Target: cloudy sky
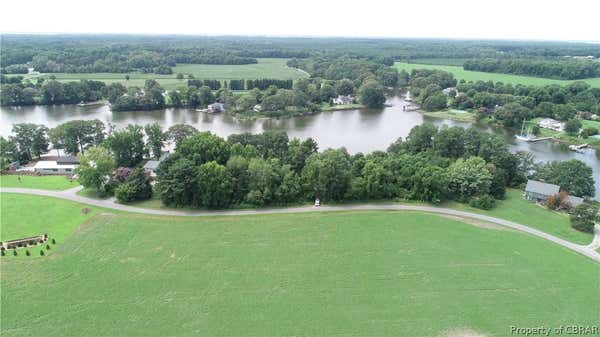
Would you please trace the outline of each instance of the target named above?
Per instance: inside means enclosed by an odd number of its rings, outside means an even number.
[[[454,0],[441,1],[427,0],[370,0],[366,1],[344,0],[278,0],[164,0],[160,1],[104,0],[97,1],[53,0],[5,0],[0,7],[0,33],[128,33],[161,34],[221,35],[331,36],[402,37],[474,38],[600,41],[600,0],[502,0],[498,1]]]

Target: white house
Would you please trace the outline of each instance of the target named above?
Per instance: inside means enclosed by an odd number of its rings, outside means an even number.
[[[222,103],[217,103],[219,102],[208,105],[208,112],[211,113],[215,113],[224,112],[225,110],[224,104]]]
[[[548,129],[561,132],[564,131],[565,123],[556,120],[551,118],[543,118],[538,122],[538,126]]]
[[[353,100],[353,97],[350,95],[339,95],[335,98],[333,98],[333,103],[339,105],[345,105],[352,104]]]
[[[60,164],[55,161],[38,161],[35,165],[33,169],[34,173],[49,175],[53,174],[60,175],[64,175],[73,174],[75,169],[79,165],[73,164]]]

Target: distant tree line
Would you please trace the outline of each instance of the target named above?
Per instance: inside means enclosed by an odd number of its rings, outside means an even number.
[[[569,80],[573,80],[597,77],[600,77],[600,62],[589,60],[559,59],[547,59],[543,60],[531,59],[492,59],[486,58],[484,59],[475,59],[466,61],[463,66],[465,70],[499,73],[515,74],[557,79]]]

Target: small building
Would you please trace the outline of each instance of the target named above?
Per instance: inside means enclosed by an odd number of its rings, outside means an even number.
[[[549,129],[560,132],[564,131],[565,123],[556,120],[551,118],[543,118],[538,122],[538,126],[544,128]]]
[[[9,249],[14,249],[22,247],[26,247],[35,245],[43,243],[48,240],[48,234],[43,234],[45,235],[41,235],[30,237],[0,242],[0,249],[3,251]]]
[[[570,206],[575,207],[583,203],[584,201],[584,199],[579,197],[569,195],[567,199],[567,201],[572,205]]]
[[[524,195],[527,200],[539,202],[543,202],[549,197],[558,193],[559,193],[560,189],[559,185],[545,183],[543,182],[532,180],[528,180],[525,190]]]
[[[208,112],[211,113],[217,113],[224,112],[225,110],[224,104],[222,103],[217,102],[209,105],[208,106]]]
[[[49,175],[66,175],[73,174],[75,169],[79,165],[73,164],[58,164],[57,161],[38,161],[33,168],[33,171],[38,174]]]
[[[454,87],[448,87],[450,88],[446,88],[442,90],[442,93],[447,96],[450,96],[450,93],[453,92],[456,94],[458,92],[456,88]]]
[[[350,95],[338,95],[337,97],[332,99],[333,103],[337,105],[348,105],[353,103],[353,99],[355,99]]]
[[[255,106],[254,104],[253,111],[257,112],[261,112],[262,110],[262,106],[260,104],[256,104]]]
[[[78,165],[80,164],[78,159],[74,156],[65,156],[63,157],[58,157],[56,161],[57,164],[60,165]]]
[[[170,155],[171,154],[167,151],[165,152],[163,152],[163,153],[159,159],[160,160],[150,160],[145,163],[143,167],[144,171],[149,175],[153,177],[156,176],[156,173],[159,166],[162,161]]]

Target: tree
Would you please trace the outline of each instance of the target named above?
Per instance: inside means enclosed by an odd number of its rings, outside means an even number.
[[[47,136],[48,128],[42,125],[30,123],[21,123],[19,124],[14,124],[12,130],[14,136],[9,138],[14,144],[18,153],[17,157],[20,161],[25,162],[31,160],[34,156],[38,157],[48,151],[48,140]]]
[[[198,130],[192,126],[187,124],[175,124],[168,129],[165,133],[166,138],[177,146],[185,139],[199,132]]]
[[[307,192],[309,197],[318,197],[324,200],[342,200],[347,191],[349,190],[351,177],[351,165],[349,160],[349,156],[345,149],[336,150],[328,149],[321,153],[315,153],[309,157],[302,172],[302,179],[304,187]]]
[[[571,224],[572,227],[580,231],[592,233],[594,232],[594,226],[595,222],[599,221],[599,212],[598,208],[590,204],[583,203],[574,208],[570,216]]]
[[[230,152],[230,146],[224,139],[209,132],[201,132],[183,140],[177,147],[177,151],[183,156],[193,161],[197,166],[211,161],[215,161],[220,164],[225,164],[229,158]]]
[[[321,99],[324,102],[330,102],[332,98],[334,98],[336,94],[336,92],[333,86],[329,84],[323,84],[320,89],[320,93]]]
[[[498,108],[494,116],[506,127],[513,127],[518,126],[525,120],[529,117],[530,113],[529,109],[525,107],[518,103],[509,103],[499,108]]]
[[[447,98],[443,93],[439,92],[432,95],[426,98],[423,102],[422,107],[427,111],[435,111],[442,110],[447,108]]]
[[[92,147],[88,149],[85,154],[81,153],[77,156],[80,164],[75,171],[79,176],[79,181],[84,187],[97,189],[95,190],[104,192],[104,186],[108,181],[112,172],[115,167],[115,163],[112,157],[106,148],[96,146],[98,147]]]
[[[148,152],[152,153],[154,158],[159,159],[162,154],[162,149],[166,140],[166,134],[162,130],[161,126],[157,122],[152,124],[147,124],[144,128],[147,138],[147,142]]]
[[[300,173],[304,166],[306,161],[312,154],[317,152],[318,146],[316,142],[311,138],[307,138],[306,140],[302,141],[294,137],[289,143],[286,162],[288,163],[295,172]]]
[[[564,161],[555,161],[539,166],[535,175],[536,179],[545,181],[549,183],[555,184],[560,186],[562,190],[567,191],[569,194],[581,197],[588,196],[593,197],[595,193],[593,173],[592,169],[583,162],[575,159]]]
[[[5,137],[0,136],[0,170],[4,170],[8,168],[9,164],[13,162],[18,160],[18,153],[17,148],[15,144],[12,140],[3,138]]]
[[[416,170],[415,174],[411,178],[412,182],[411,197],[416,200],[438,203],[446,199],[448,192],[448,179],[445,170],[439,167],[430,165],[425,165]]]
[[[104,132],[105,128],[103,123],[100,120],[96,119],[94,120],[74,120],[61,124],[50,130],[49,134],[51,143],[55,149],[64,149],[68,154],[76,155],[80,152],[84,152],[85,149],[90,146],[97,146],[103,141],[105,136]]]
[[[581,121],[577,119],[569,119],[565,124],[565,125],[564,129],[566,133],[572,136],[575,136],[579,134],[579,130],[581,129],[582,125]]]
[[[472,197],[488,194],[492,181],[492,175],[487,168],[486,163],[481,157],[469,157],[467,160],[460,158],[450,166],[448,170],[449,188],[453,195],[457,200],[466,201]]]
[[[549,196],[545,201],[545,206],[552,210],[570,210],[572,206],[570,203],[568,199],[568,193],[567,193],[563,191],[553,195]]]
[[[192,205],[196,205],[198,193],[197,184],[197,166],[190,160],[182,157],[175,153],[161,162],[157,174],[158,181],[156,185],[156,189],[161,200],[165,205],[173,207],[180,207]]]
[[[271,202],[275,195],[276,183],[277,175],[271,163],[265,160],[257,158],[253,158],[249,162],[247,170],[248,180],[248,192],[245,199],[248,203],[259,206],[267,204]]]
[[[359,88],[360,102],[364,105],[369,108],[380,108],[384,106],[385,100],[384,88],[380,84],[375,81],[368,81]]]
[[[152,195],[152,187],[150,178],[146,174],[143,168],[138,168],[130,175],[124,183],[118,186],[115,190],[115,195],[118,200],[122,202],[130,202],[138,200],[144,200],[149,199]]]
[[[233,189],[232,178],[225,166],[221,165],[215,161],[211,161],[201,165],[198,169],[197,178],[198,200],[199,206],[210,208],[222,208],[230,206]]]
[[[147,153],[144,141],[144,136],[142,127],[137,125],[132,125],[130,124],[124,129],[116,131],[109,135],[106,140],[107,147],[110,149],[114,156],[117,164],[119,166],[133,167],[141,163]]]
[[[355,92],[354,91],[354,85],[352,81],[348,79],[342,79],[336,83],[336,87],[335,87],[337,95],[350,95]]]

